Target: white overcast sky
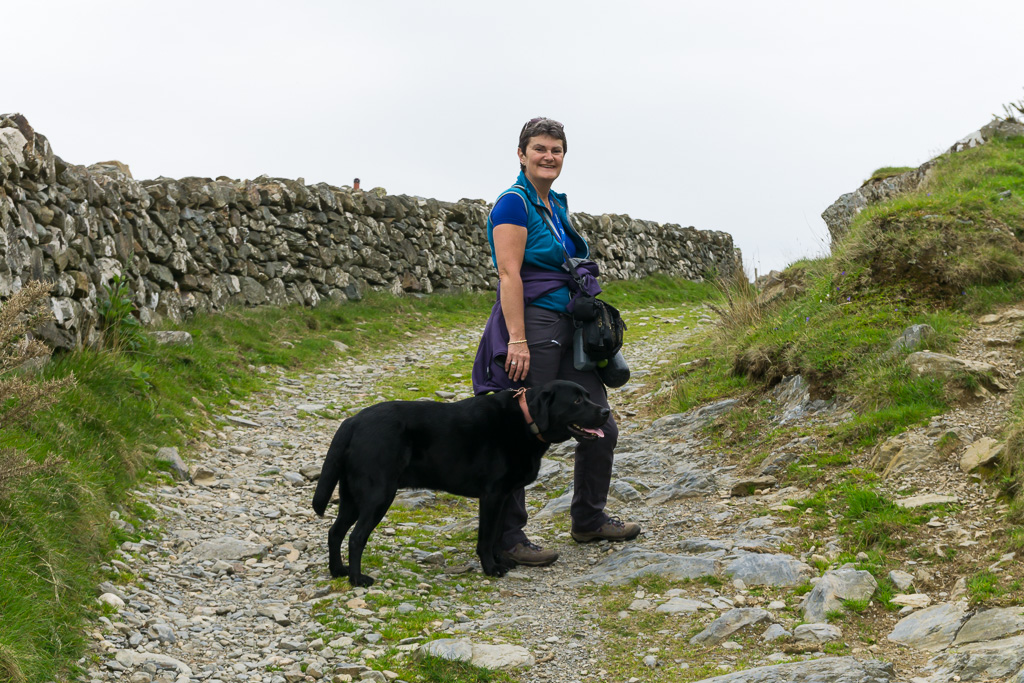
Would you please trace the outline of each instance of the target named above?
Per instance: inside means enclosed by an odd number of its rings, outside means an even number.
[[[65,161],[86,164],[115,158],[128,164],[136,178],[190,176],[250,178],[263,174],[343,185],[360,176],[363,187],[454,201],[463,197],[493,200],[519,172],[514,151],[521,124],[533,116],[546,115],[565,123],[569,152],[555,189],[568,193],[572,211],[613,213],[731,233],[751,275],[827,252],[828,232],[819,214],[841,194],[854,190],[878,166],[917,166],[989,121],[1006,103],[1024,98],[1024,1],[875,0],[794,2],[789,0],[720,2],[561,0],[513,2],[419,0],[191,2],[0,0],[0,47],[5,67],[0,82],[0,112],[22,112]]]

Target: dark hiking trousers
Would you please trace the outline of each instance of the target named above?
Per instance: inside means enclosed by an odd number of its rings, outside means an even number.
[[[608,407],[607,392],[596,371],[581,372],[574,368],[572,354],[573,323],[569,315],[534,306],[527,306],[525,310],[525,325],[530,355],[530,369],[526,379],[527,386],[538,386],[555,379],[568,380],[578,383],[586,389],[595,403]],[[618,429],[612,415],[602,427],[604,438],[576,443],[574,471],[574,491],[570,511],[573,528],[582,531],[593,531],[607,520],[605,510],[613,466],[613,452],[617,442]],[[528,520],[524,488],[513,493],[506,512],[501,547],[507,549],[527,539],[523,530]]]

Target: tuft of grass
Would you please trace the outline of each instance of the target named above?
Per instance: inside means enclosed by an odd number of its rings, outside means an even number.
[[[106,346],[115,351],[138,351],[144,343],[145,337],[141,323],[135,315],[136,308],[131,299],[131,292],[128,279],[117,274],[111,279],[109,284],[103,285],[103,295],[97,307]]]
[[[793,590],[793,595],[797,597],[804,595],[812,591],[814,587],[811,582],[808,581],[797,586]]]
[[[966,583],[968,598],[971,605],[977,605],[982,604],[1003,594],[1005,590],[1000,584],[999,575],[987,570],[983,570],[975,574],[968,579]]]
[[[866,181],[862,184],[866,184],[872,181],[900,175],[907,172],[916,170],[916,168],[903,166],[899,167],[886,166],[876,169]]]
[[[930,518],[928,514],[920,510],[909,510],[899,507],[873,489],[856,483],[845,482],[825,487],[810,498],[788,502],[801,512],[793,514],[797,520],[813,529],[825,529],[830,522],[835,522],[840,536],[845,542],[849,553],[877,551],[904,547],[909,544],[911,532]],[[809,509],[811,514],[803,515]]]
[[[858,614],[862,614],[868,610],[870,606],[870,599],[847,599],[842,601],[843,606],[848,612],[852,612]]]
[[[453,661],[441,658],[427,656],[414,668],[420,677],[416,680],[430,681],[434,683],[511,683],[517,680],[507,673],[479,667],[466,662]]]
[[[728,277],[716,279],[715,285],[720,293],[720,298],[724,303],[709,303],[710,308],[720,316],[720,324],[723,328],[735,331],[745,329],[760,323],[766,307],[759,298],[757,287],[749,281],[744,271],[737,268]]]

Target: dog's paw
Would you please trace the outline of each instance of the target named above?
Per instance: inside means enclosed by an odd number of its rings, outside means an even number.
[[[506,575],[510,568],[501,563],[494,563],[483,567],[483,571],[487,576],[502,577]]]
[[[349,569],[347,565],[342,565],[339,567],[330,567],[330,573],[333,578],[349,577]]]
[[[520,565],[519,563],[511,557],[504,557],[500,555],[496,555],[495,560],[495,564],[501,566],[505,567],[506,571],[514,568]]]
[[[358,579],[354,578],[350,576],[350,582],[353,587],[368,587],[372,586],[375,582],[374,578],[368,575],[364,574],[360,574]]]

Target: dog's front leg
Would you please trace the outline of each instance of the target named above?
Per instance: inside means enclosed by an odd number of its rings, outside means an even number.
[[[499,577],[504,576],[511,567],[500,559],[499,539],[501,534],[504,509],[508,496],[491,494],[480,497],[480,516],[477,546],[476,550],[481,562],[483,571],[486,575]]]

